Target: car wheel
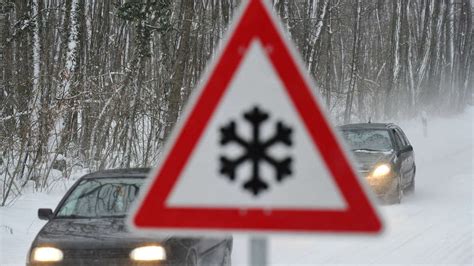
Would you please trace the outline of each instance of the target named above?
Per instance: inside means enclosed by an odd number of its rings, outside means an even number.
[[[392,194],[389,200],[389,203],[392,204],[400,204],[402,200],[403,196],[403,190],[401,185],[401,181],[399,177],[397,184],[397,186],[393,195]]]
[[[226,247],[224,251],[223,259],[221,265],[224,266],[231,266],[231,249],[230,247]]]
[[[198,258],[197,254],[195,250],[190,250],[187,255],[186,258],[186,265],[189,266],[197,266],[198,264]]]
[[[414,176],[411,182],[407,188],[406,189],[407,193],[412,194],[414,194],[415,190],[415,179]]]

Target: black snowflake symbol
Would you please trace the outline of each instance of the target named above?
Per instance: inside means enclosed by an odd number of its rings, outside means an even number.
[[[255,197],[262,191],[268,189],[268,184],[264,181],[260,175],[260,163],[264,161],[268,163],[275,169],[277,182],[281,182],[284,178],[292,173],[291,168],[292,158],[288,157],[281,160],[278,160],[272,157],[267,153],[269,148],[277,143],[281,143],[291,147],[292,143],[291,138],[292,129],[286,126],[280,121],[276,123],[276,131],[274,135],[264,142],[260,138],[260,129],[263,122],[269,118],[269,115],[261,110],[257,105],[242,116],[251,124],[253,131],[252,140],[248,141],[245,140],[237,134],[235,121],[232,121],[227,125],[221,128],[221,145],[225,145],[229,143],[236,143],[245,149],[244,154],[235,159],[230,159],[224,156],[220,157],[221,166],[220,173],[226,176],[234,182],[237,168],[246,161],[251,161],[252,165],[252,176],[244,183],[243,188],[249,190]]]

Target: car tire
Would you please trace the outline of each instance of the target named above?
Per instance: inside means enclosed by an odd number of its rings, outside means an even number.
[[[403,190],[401,184],[401,180],[399,177],[397,184],[395,192],[390,198],[389,201],[390,204],[400,204],[402,200],[403,196]]]
[[[414,194],[415,190],[415,179],[413,176],[413,178],[409,185],[406,189],[406,192],[409,194]]]
[[[406,189],[407,193],[412,194],[414,194],[415,190],[415,181],[416,171],[416,167],[415,167],[413,172],[413,176],[411,182],[407,188]]]
[[[226,247],[224,251],[223,259],[221,265],[222,266],[231,266],[231,249],[230,247]]]

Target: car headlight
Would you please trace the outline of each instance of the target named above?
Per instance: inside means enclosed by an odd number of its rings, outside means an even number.
[[[62,260],[63,258],[63,252],[59,249],[52,247],[38,247],[34,249],[32,253],[32,259],[33,261],[42,262],[57,262]]]
[[[151,261],[166,260],[166,253],[163,247],[155,245],[151,245],[149,246],[144,246],[133,249],[130,254],[130,258],[135,261]]]
[[[391,172],[391,168],[389,164],[380,164],[382,165],[378,165],[372,172],[371,176],[376,178],[381,177],[383,177],[387,175]]]

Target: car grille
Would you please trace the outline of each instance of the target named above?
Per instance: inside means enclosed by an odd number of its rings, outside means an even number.
[[[64,256],[63,264],[72,265],[128,265],[132,262],[129,259],[129,249],[75,249],[73,250],[63,250]]]
[[[128,249],[74,249],[72,250],[63,250],[65,259],[66,258],[82,258],[89,257],[110,258],[128,258],[130,250]]]
[[[168,265],[173,265],[177,263],[179,265],[183,264],[175,260],[170,260],[158,262],[134,262],[129,259],[130,249],[63,249],[64,258],[60,265],[89,266],[102,265],[106,266],[109,265],[150,266],[157,265],[161,266]]]
[[[370,171],[368,170],[360,170],[358,171],[359,175],[360,176],[364,178],[368,178],[366,177],[368,176]]]

